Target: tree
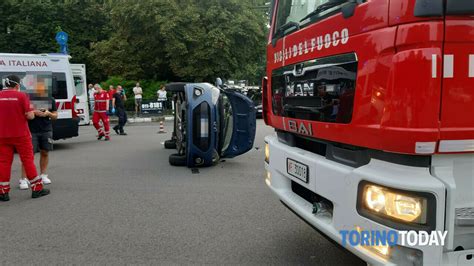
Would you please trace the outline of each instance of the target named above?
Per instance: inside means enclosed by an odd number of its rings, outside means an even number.
[[[55,29],[59,26],[70,35],[69,47],[73,62],[86,63],[89,79],[95,82],[113,76],[121,76],[130,80],[166,80],[213,81],[216,77],[246,79],[257,83],[264,72],[265,60],[265,44],[267,32],[267,15],[261,10],[265,5],[265,0],[142,0],[138,1],[116,0],[65,0],[61,1],[47,0],[36,1],[30,0],[2,0],[0,4],[0,52],[31,53],[46,53],[57,52],[58,46],[54,41]]]
[[[58,52],[59,47],[55,41],[56,28],[59,26],[68,33],[70,37],[68,45],[72,56],[72,62],[85,63],[88,67],[89,77],[93,79],[103,78],[98,70],[94,69],[93,58],[89,57],[92,44],[99,41],[109,38],[109,22],[108,17],[107,4],[103,2],[91,1],[35,1],[5,0],[0,3],[0,44],[0,52],[21,53],[53,53]]]
[[[254,9],[250,0],[145,0],[135,3],[117,4],[112,8],[111,23],[114,34],[111,39],[102,42],[96,45],[93,52],[95,58],[100,58],[100,64],[103,68],[107,68],[107,64],[113,65],[106,70],[107,74],[123,75],[136,78],[135,74],[146,79],[175,79],[193,81],[212,81],[218,76],[226,78],[236,76],[255,79],[265,51],[265,39],[266,33],[265,18],[259,11]],[[120,64],[124,65],[120,70],[116,66]],[[128,57],[133,56],[133,60]]]

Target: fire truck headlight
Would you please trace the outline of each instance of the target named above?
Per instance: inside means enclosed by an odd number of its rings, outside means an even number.
[[[270,152],[269,148],[269,144],[267,143],[265,143],[265,162],[268,163],[269,163]]]
[[[373,184],[363,181],[359,187],[358,211],[364,216],[371,218],[375,217],[380,219],[373,219],[376,220],[384,220],[405,225],[427,226],[429,221],[428,206],[428,202],[435,202],[433,195],[426,193],[419,193],[394,189]],[[432,206],[433,211],[436,206]]]
[[[367,207],[372,210],[378,212],[382,211],[384,209],[386,201],[385,196],[385,194],[381,188],[376,186],[367,186],[365,189],[364,199]]]

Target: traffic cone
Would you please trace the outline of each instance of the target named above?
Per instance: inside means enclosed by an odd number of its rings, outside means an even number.
[[[163,121],[160,121],[160,125],[158,133],[159,134],[167,133],[166,132],[164,128],[164,124]]]

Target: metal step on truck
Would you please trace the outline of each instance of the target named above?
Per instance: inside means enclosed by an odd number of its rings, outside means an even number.
[[[267,124],[275,128],[275,134],[266,137],[265,182],[283,204],[325,236],[333,240],[368,263],[375,265],[474,265],[474,1],[448,0],[273,0],[271,7],[271,25],[267,51],[267,76],[263,81],[263,116]]]

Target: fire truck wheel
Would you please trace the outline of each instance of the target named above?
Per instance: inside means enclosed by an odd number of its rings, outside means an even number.
[[[164,145],[165,149],[176,149],[177,145],[176,144],[176,140],[169,140],[165,141]]]
[[[186,157],[184,154],[183,156],[178,154],[173,154],[169,156],[169,161],[170,165],[175,166],[185,166],[186,164]]]

